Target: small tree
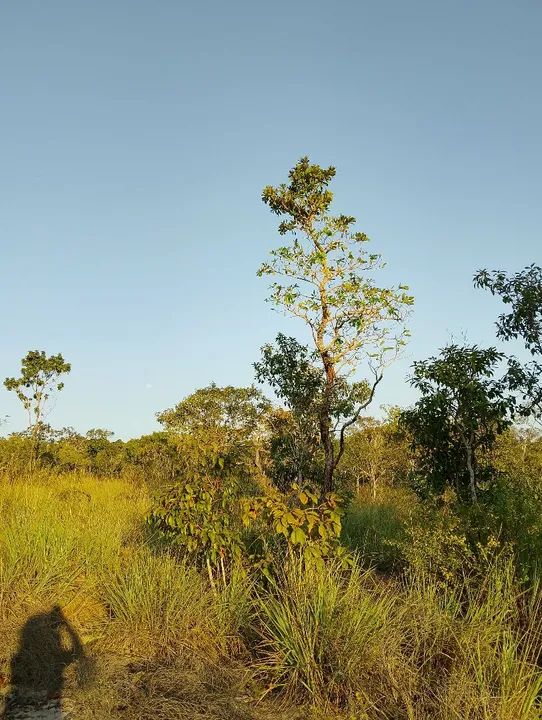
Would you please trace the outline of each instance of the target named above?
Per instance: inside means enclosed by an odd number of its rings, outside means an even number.
[[[285,403],[288,413],[276,411],[268,417],[272,429],[271,450],[273,462],[280,478],[278,484],[282,487],[287,487],[294,481],[301,485],[312,478],[314,463],[319,449],[318,428],[319,409],[322,392],[322,374],[312,361],[307,347],[302,345],[294,338],[279,334],[276,339],[276,345],[268,344],[263,346],[261,360],[254,364],[257,380],[262,383],[267,382],[273,389],[278,398]]]
[[[319,410],[319,430],[325,457],[323,493],[333,491],[333,475],[344,449],[344,434],[347,427],[355,422],[362,408],[371,401],[386,364],[404,344],[407,336],[404,324],[406,312],[413,301],[405,286],[380,288],[372,281],[371,272],[384,266],[379,255],[365,252],[364,248],[368,240],[366,234],[352,230],[356,219],[346,215],[330,215],[333,194],[328,187],[335,174],[335,168],[311,165],[308,158],[304,156],[289,173],[289,183],[264,188],[262,199],[272,212],[284,218],[279,225],[279,234],[291,236],[291,242],[271,251],[271,261],[260,266],[259,275],[277,276],[285,280],[273,282],[270,300],[287,313],[303,320],[310,330],[323,375],[323,388]],[[346,381],[364,359],[373,375],[368,398],[362,403],[357,403],[352,415],[339,428],[339,447],[335,449],[332,415],[337,383]]]
[[[306,346],[302,345],[294,338],[278,334],[275,345],[268,344],[262,347],[262,360],[254,364],[258,381],[269,383],[278,397],[283,401],[290,412],[288,433],[292,459],[296,464],[296,471],[289,480],[302,484],[308,480],[315,480],[322,475],[321,471],[314,473],[314,462],[322,448],[318,435],[323,402],[328,402],[333,434],[368,400],[371,390],[365,382],[353,384],[340,377],[336,378],[331,396],[327,396],[325,378],[320,367],[315,364],[315,357]]]
[[[4,384],[7,390],[15,392],[28,414],[28,425],[32,440],[32,446],[31,465],[37,454],[40,429],[46,413],[48,402],[55,391],[61,391],[65,385],[59,378],[71,371],[71,365],[65,361],[61,354],[47,356],[44,351],[33,350],[28,352],[21,362],[21,375],[17,378],[6,378]]]
[[[414,363],[410,382],[422,395],[412,409],[403,412],[402,421],[411,436],[414,448],[419,451],[419,461],[422,471],[439,490],[451,481],[460,495],[467,485],[472,502],[476,502],[479,473],[477,465],[477,452],[481,449],[491,449],[498,435],[510,425],[514,399],[507,395],[502,382],[493,378],[496,367],[503,357],[495,348],[481,349],[476,346],[464,347],[449,345],[441,350],[440,356]]]

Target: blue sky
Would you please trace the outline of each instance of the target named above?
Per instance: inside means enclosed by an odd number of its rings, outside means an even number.
[[[20,359],[29,348],[63,353],[74,367],[49,419],[54,426],[109,427],[125,438],[155,429],[154,414],[207,383],[247,385],[260,347],[280,330],[303,337],[303,327],[274,313],[265,302],[266,282],[254,273],[278,239],[275,220],[259,199],[263,185],[281,182],[300,155],[337,167],[336,209],[353,215],[389,264],[382,281],[408,283],[416,298],[411,343],[404,358],[388,371],[376,403],[408,403],[413,397],[404,379],[411,361],[431,354],[454,334],[483,344],[492,343],[497,302],[472,287],[472,273],[481,266],[515,270],[542,259],[542,91],[542,4],[539,0],[369,1],[183,2],[178,0],[17,0],[0,8],[0,303],[2,308],[0,378],[17,373]],[[25,417],[15,398],[1,388],[0,415],[10,414],[6,432],[23,428]]]

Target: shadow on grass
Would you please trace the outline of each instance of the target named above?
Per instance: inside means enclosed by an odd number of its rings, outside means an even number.
[[[29,618],[20,631],[18,650],[12,659],[10,672],[12,691],[2,720],[13,720],[24,717],[21,708],[34,706],[39,707],[47,703],[50,707],[46,718],[51,720],[62,717],[61,705],[65,679],[65,670],[70,664],[77,663],[78,678],[81,683],[89,681],[91,667],[78,634],[66,618],[59,606],[54,606],[49,612],[37,614]]]

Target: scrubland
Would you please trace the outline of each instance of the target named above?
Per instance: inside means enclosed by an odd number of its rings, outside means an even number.
[[[385,491],[375,500],[368,493],[354,500],[343,519],[342,542],[348,550],[348,562],[331,558],[322,565],[310,565],[291,552],[277,559],[281,569],[270,579],[244,566],[231,566],[219,583],[211,584],[205,572],[157,543],[145,521],[151,502],[145,485],[78,474],[54,475],[41,471],[23,480],[0,483],[0,670],[5,695],[9,688],[10,659],[17,653],[22,628],[29,619],[58,606],[81,642],[82,654],[66,671],[65,693],[77,718],[207,718],[211,719],[318,718],[405,720],[432,718],[439,720],[532,720],[541,716],[542,675],[538,664],[542,637],[542,610],[537,579],[519,583],[512,557],[502,549],[487,554],[484,569],[475,576],[467,570],[451,575],[413,560],[392,571],[407,542],[416,555],[415,537],[408,529],[408,519],[419,512],[419,501],[407,491]]]

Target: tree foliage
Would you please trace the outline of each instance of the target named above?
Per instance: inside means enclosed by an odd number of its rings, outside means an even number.
[[[510,389],[521,397],[522,402],[518,409],[520,415],[525,417],[532,415],[538,419],[542,417],[542,267],[532,264],[521,271],[510,276],[502,271],[479,270],[474,277],[475,286],[487,289],[494,295],[499,296],[505,305],[509,306],[509,312],[502,313],[497,320],[497,336],[504,341],[520,340],[533,359],[529,362],[523,363],[515,357],[508,358],[508,368],[507,379]]]
[[[255,388],[219,387],[214,383],[206,387],[199,389],[179,402],[175,407],[156,414],[158,420],[172,437],[184,461],[186,477],[192,477],[196,472],[211,473],[218,467],[236,468],[240,472],[261,474],[261,455],[265,430],[265,419],[271,403]]]
[[[339,452],[335,452],[332,422],[333,397],[338,379],[347,379],[362,361],[367,361],[373,377],[369,402],[381,378],[385,364],[404,344],[408,333],[404,326],[406,311],[413,302],[405,286],[381,288],[372,279],[372,272],[383,267],[380,255],[364,251],[368,240],[366,234],[354,230],[355,218],[344,214],[332,215],[330,209],[333,198],[329,185],[335,175],[334,167],[322,168],[303,157],[290,172],[288,184],[264,187],[262,199],[272,212],[282,218],[278,228],[281,235],[291,235],[291,242],[272,250],[270,261],[260,266],[259,275],[278,277],[271,287],[270,300],[287,313],[303,320],[310,330],[324,377],[322,399],[320,406],[319,429],[325,456],[323,488],[325,493],[333,488],[333,474],[341,455],[344,442],[344,430],[340,435]],[[354,414],[346,423],[354,422],[361,407]]]
[[[42,425],[48,402],[55,391],[61,391],[64,386],[61,376],[71,371],[71,364],[66,362],[61,354],[47,356],[45,351],[30,350],[21,361],[21,373],[19,377],[9,377],[4,380],[4,385],[8,391],[14,391],[27,413],[29,430],[33,439],[30,456],[30,467],[38,455],[40,429]]]
[[[371,489],[373,500],[376,500],[379,488],[390,485],[403,483],[410,469],[411,455],[407,435],[399,424],[399,408],[389,408],[385,418],[360,417],[346,438],[344,457],[341,466],[341,474],[347,487],[359,492],[361,485],[368,484]]]
[[[439,356],[414,363],[410,382],[421,394],[413,408],[402,412],[402,422],[411,435],[413,446],[418,452],[419,467],[435,488],[441,490],[448,483],[453,484],[460,495],[464,495],[467,488],[471,501],[476,501],[480,474],[477,455],[479,450],[492,448],[496,439],[510,424],[513,399],[508,396],[501,380],[494,379],[495,369],[504,356],[494,348],[483,349],[474,345],[462,347],[452,344],[442,349]]]
[[[20,401],[27,412],[29,421],[29,427],[37,428],[42,420],[47,403],[54,391],[61,391],[65,384],[59,380],[61,376],[70,372],[72,366],[64,360],[62,354],[47,356],[45,351],[32,350],[21,360],[21,373],[19,377],[8,377],[3,381],[7,390],[14,391]]]
[[[288,415],[273,413],[273,432],[271,440],[272,450],[282,449],[282,465],[286,468],[284,452],[288,450],[291,470],[289,482],[296,480],[298,484],[321,479],[321,472],[314,473],[314,463],[322,448],[319,428],[323,412],[328,412],[333,434],[345,423],[370,396],[371,391],[366,382],[348,383],[345,378],[337,377],[331,389],[327,390],[325,376],[316,364],[315,354],[295,339],[279,333],[275,345],[269,344],[263,346],[261,360],[254,364],[258,381],[268,383],[289,411]],[[336,456],[336,465],[341,457]]]

